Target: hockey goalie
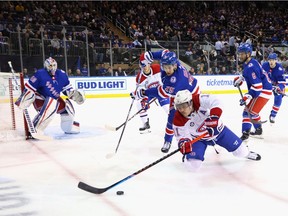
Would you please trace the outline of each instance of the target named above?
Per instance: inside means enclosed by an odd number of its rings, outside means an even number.
[[[65,133],[70,134],[75,134],[80,132],[80,124],[74,120],[75,112],[74,108],[71,102],[71,100],[76,102],[78,104],[83,104],[85,100],[85,96],[83,92],[73,88],[65,71],[57,68],[57,62],[52,58],[50,57],[44,61],[44,68],[37,71],[34,74],[25,84],[24,90],[20,96],[15,103],[19,108],[23,110],[28,108],[32,103],[37,113],[33,120],[33,124],[37,133],[43,133],[45,129],[49,124],[52,120],[55,114],[60,114],[61,118],[61,128]],[[60,94],[62,93],[67,96],[67,99],[63,99]]]

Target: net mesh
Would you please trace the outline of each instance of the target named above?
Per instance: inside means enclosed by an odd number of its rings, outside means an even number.
[[[22,111],[15,106],[14,103],[21,93],[21,89],[19,85],[20,83],[20,78],[19,74],[15,74],[16,76],[17,84],[11,73],[0,73],[0,142],[6,142],[12,140],[25,139],[25,135],[24,120]]]

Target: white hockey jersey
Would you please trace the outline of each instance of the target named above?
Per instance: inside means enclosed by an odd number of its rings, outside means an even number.
[[[210,116],[216,116],[220,117],[222,113],[222,109],[220,107],[220,103],[214,96],[206,94],[198,94],[193,97],[192,101],[194,110],[188,118],[182,116],[180,112],[176,111],[173,122],[173,126],[174,134],[178,142],[181,139],[187,138],[191,140],[207,132],[206,127],[204,124],[205,119]],[[210,140],[215,139],[217,135],[212,137],[208,134],[202,139],[206,140]],[[221,131],[223,130],[223,124],[220,118],[218,124],[218,130]]]
[[[157,85],[162,85],[161,76],[160,65],[158,64],[153,64],[150,69],[151,71],[152,72],[148,75],[147,75],[141,71],[137,74],[136,79],[136,84],[137,84],[139,89],[143,89],[145,90],[151,88],[159,86]]]

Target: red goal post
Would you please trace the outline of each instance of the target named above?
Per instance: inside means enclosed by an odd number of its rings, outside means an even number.
[[[21,74],[16,73],[15,75],[17,82],[13,78],[11,71],[6,73],[1,72],[0,75],[0,133],[0,137],[2,141],[6,141],[24,138],[27,139],[29,138],[29,134],[27,125],[24,119],[23,112],[14,104],[16,100],[20,95],[24,88],[24,80],[22,72]],[[16,83],[20,83],[19,87]]]

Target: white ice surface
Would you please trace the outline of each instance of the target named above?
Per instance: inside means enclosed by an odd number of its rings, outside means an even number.
[[[77,135],[64,135],[60,128],[60,117],[56,116],[45,132],[55,139],[51,141],[18,140],[0,141],[0,216],[21,215],[58,216],[108,216],[189,215],[215,215],[228,216],[269,215],[286,216],[288,212],[288,131],[286,125],[288,117],[288,99],[284,98],[283,103],[276,120],[276,124],[270,127],[270,123],[263,124],[264,140],[250,138],[248,145],[251,150],[258,152],[262,156],[262,160],[257,162],[236,158],[218,146],[219,156],[211,146],[207,149],[205,162],[198,173],[188,172],[181,160],[182,156],[179,152],[100,195],[91,194],[77,188],[78,181],[82,181],[96,187],[107,187],[143,168],[164,156],[159,149],[162,147],[166,118],[164,111],[154,103],[149,110],[151,133],[142,135],[137,131],[141,123],[138,115],[128,123],[117,153],[110,159],[106,158],[107,154],[114,153],[121,133],[122,128],[115,132],[106,130],[104,125],[119,126],[124,122],[131,102],[130,98],[117,98],[115,99],[89,99],[81,106],[75,105],[77,119],[81,126],[81,133]],[[237,134],[241,136],[241,119],[242,109],[239,105],[239,95],[217,95],[224,105],[223,122]],[[262,120],[268,119],[272,101],[270,99],[269,103],[261,113]],[[125,194],[121,196],[116,195],[117,190],[123,190]],[[171,150],[175,150],[177,146],[174,140]],[[131,115],[137,111],[134,104]]]

